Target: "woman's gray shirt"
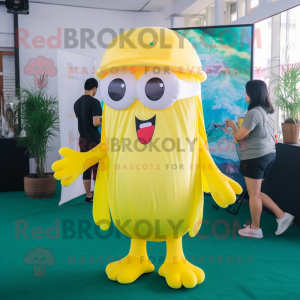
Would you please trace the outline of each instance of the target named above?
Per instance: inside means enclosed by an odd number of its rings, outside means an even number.
[[[239,154],[241,160],[251,159],[261,157],[270,153],[275,153],[275,139],[274,135],[275,131],[275,123],[270,114],[267,114],[265,110],[259,106],[254,108],[247,112],[241,125],[242,126],[250,130],[249,137],[241,141],[238,147]]]

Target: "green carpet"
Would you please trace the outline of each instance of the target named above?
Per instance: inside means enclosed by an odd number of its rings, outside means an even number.
[[[204,270],[206,278],[202,284],[191,290],[186,289],[174,290],[168,287],[164,279],[156,273],[165,255],[165,243],[148,243],[148,254],[154,262],[155,272],[144,275],[133,284],[125,285],[110,281],[106,276],[105,269],[108,260],[117,259],[128,253],[130,240],[119,234],[114,227],[109,236],[104,232],[95,231],[92,215],[92,205],[79,202],[83,197],[75,199],[66,206],[58,207],[60,191],[59,185],[55,197],[48,199],[28,199],[23,192],[0,193],[1,239],[1,264],[0,295],[1,299],[43,299],[90,299],[165,299],[170,296],[174,299],[280,299],[286,298],[294,300],[300,299],[299,283],[300,279],[300,228],[294,225],[285,233],[277,238],[274,233],[277,225],[275,217],[263,212],[261,223],[264,235],[264,239],[243,239],[236,234],[239,223],[241,227],[250,217],[248,205],[243,204],[237,217],[229,214],[222,209],[216,210],[212,207],[213,202],[210,197],[206,197],[204,214],[205,222],[200,231],[201,236],[190,239],[186,235],[183,239],[186,257]],[[45,277],[34,277],[33,265],[24,264],[24,258],[29,250],[34,249],[39,246],[51,250],[55,261],[54,265],[46,267]],[[45,234],[37,234],[33,239],[33,229],[42,231],[55,226],[55,219],[59,219],[60,229],[60,239],[49,239]],[[24,220],[28,223],[27,238],[16,235],[15,220]],[[73,224],[75,229],[75,237],[70,240],[63,236],[62,224]],[[88,238],[77,229],[80,224],[91,225]]]

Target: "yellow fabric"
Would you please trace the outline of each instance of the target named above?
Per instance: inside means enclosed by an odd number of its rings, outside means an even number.
[[[102,134],[101,143],[89,152],[80,153],[64,148],[59,151],[66,158],[53,164],[54,177],[62,181],[62,185],[71,185],[85,169],[99,161],[99,166],[94,194],[93,215],[95,223],[106,231],[110,225],[110,213],[118,230],[132,239],[132,246],[129,254],[121,261],[108,265],[106,272],[109,278],[124,283],[134,282],[142,273],[152,272],[154,268],[150,263],[141,264],[139,258],[147,255],[145,241],[167,241],[168,258],[165,265],[160,269],[160,275],[165,277],[168,284],[175,289],[183,285],[189,289],[204,280],[204,272],[190,263],[171,263],[176,253],[182,253],[181,238],[188,230],[191,237],[195,236],[201,226],[203,215],[203,191],[210,192],[215,201],[222,207],[234,203],[237,194],[242,192],[240,185],[220,172],[209,153],[201,100],[198,96],[177,101],[165,110],[150,110],[137,99],[126,110],[116,110],[104,105],[102,120]],[[166,38],[165,42],[172,45],[171,49],[163,48],[159,37],[157,42],[146,36],[144,44],[154,44],[153,48],[141,48],[136,40],[143,28],[138,28],[132,37],[138,49],[122,48],[112,41],[112,47],[106,50],[100,67],[97,72],[98,77],[103,78],[108,74],[102,70],[111,66],[131,68],[135,65],[134,73],[137,79],[143,74],[145,67],[162,66],[166,63],[182,81],[202,82],[206,77],[204,72],[194,72],[192,68],[185,72],[179,67],[201,66],[198,55],[189,42],[184,39],[184,48],[179,48],[179,36],[169,29],[151,28],[158,34],[164,34]],[[135,119],[148,120],[156,115],[155,128],[151,141],[145,146],[138,141]],[[129,265],[125,262],[129,259],[133,262]],[[173,227],[180,224],[176,231]]]
[[[180,237],[188,231],[193,202],[195,189],[201,188],[201,183],[197,186],[195,179],[197,171],[196,165],[197,159],[196,142],[191,152],[186,138],[193,142],[197,130],[196,121],[197,115],[195,98],[188,98],[179,101],[164,111],[153,111],[142,105],[137,99],[128,110],[118,111],[105,106],[105,135],[111,143],[112,137],[121,143],[124,137],[132,142],[132,150],[135,148],[134,143],[137,139],[136,135],[135,116],[142,120],[147,120],[156,115],[156,121],[153,139],[159,139],[157,143],[160,152],[150,148],[150,143],[146,145],[136,144],[136,149],[146,149],[142,152],[135,151],[119,151],[113,152],[111,145],[109,146],[107,171],[108,185],[108,196],[111,215],[117,228],[124,234],[132,238],[141,238],[149,229],[145,226],[141,226],[138,234],[135,229],[135,222],[139,220],[145,220],[155,226],[155,220],[160,220],[160,233],[168,238],[173,237],[173,232],[168,220],[172,220],[176,225],[181,219],[183,223],[179,233]],[[179,139],[181,143],[180,147],[187,151],[183,152],[177,151],[177,146],[170,152],[164,151],[160,143],[170,137],[175,143]],[[155,236],[155,229],[146,240],[158,240]],[[128,220],[132,220],[125,229],[121,227]],[[172,170],[173,165],[179,170]],[[196,166],[191,170],[190,164]],[[183,170],[178,169],[183,165]],[[96,184],[102,184],[99,180]],[[167,148],[171,146],[166,143]]]
[[[207,78],[206,74],[202,69],[200,60],[192,44],[180,34],[174,31],[159,27],[143,27],[128,30],[114,38],[110,43],[107,50],[105,52],[99,68],[96,73],[96,76],[103,80],[107,72],[114,71],[116,67],[126,67],[135,69],[135,67],[144,66],[153,67],[158,66],[165,67],[185,73],[196,75],[202,82]],[[132,44],[133,45],[128,45],[126,35]]]
[[[103,230],[109,229],[111,221],[109,207],[108,199],[107,172],[107,156],[101,162],[102,168],[100,168],[100,162],[98,169],[96,182],[95,186],[93,204],[93,214],[94,222]],[[101,144],[106,144],[106,136],[105,134],[106,128],[104,115],[106,110],[104,104],[103,110],[102,125],[101,140]]]

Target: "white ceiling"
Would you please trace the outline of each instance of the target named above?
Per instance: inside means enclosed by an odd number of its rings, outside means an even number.
[[[83,0],[85,1],[79,0],[29,0],[29,2],[44,3],[50,4],[65,5],[81,7],[95,8],[104,9],[118,10],[137,11],[163,11],[165,5],[171,2],[173,2],[176,0],[105,0]]]
[[[80,0],[28,0],[30,2],[69,6],[90,8],[115,10],[124,11],[142,11],[146,12],[159,11],[164,11],[164,7],[168,4],[177,0],[85,0],[84,1]],[[195,14],[206,14],[205,8],[214,6],[214,0],[198,0],[183,13],[192,15]],[[224,4],[236,2],[236,0],[224,0]],[[183,0],[178,0],[179,1],[185,1]]]

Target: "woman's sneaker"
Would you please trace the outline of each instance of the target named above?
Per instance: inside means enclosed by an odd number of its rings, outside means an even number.
[[[245,237],[256,238],[263,238],[263,234],[261,228],[257,229],[252,229],[250,225],[244,225],[244,228],[239,230],[238,229],[238,234]]]
[[[292,225],[294,218],[295,217],[288,213],[285,213],[283,217],[279,219],[276,219],[278,224],[278,227],[276,232],[274,233],[277,235],[281,235],[283,233]]]

